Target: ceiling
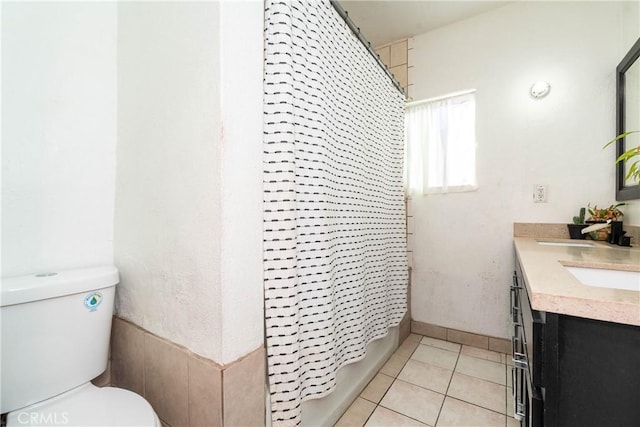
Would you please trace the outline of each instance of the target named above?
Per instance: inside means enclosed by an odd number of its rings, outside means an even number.
[[[495,1],[474,0],[469,1],[459,0],[424,0],[404,1],[388,0],[382,1],[360,0],[339,0],[340,5],[348,12],[350,17],[360,29],[365,38],[370,41],[372,46],[379,46],[394,41],[414,36],[488,11],[509,4],[507,0]]]

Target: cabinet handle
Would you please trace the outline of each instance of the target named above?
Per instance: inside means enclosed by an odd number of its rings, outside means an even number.
[[[518,351],[518,344],[521,340],[516,336],[512,336],[512,360],[514,363],[514,367],[518,369],[528,369],[528,362],[526,353],[522,353]],[[516,332],[517,334],[517,327]]]
[[[520,402],[516,402],[516,406],[514,408],[514,418],[518,420],[523,420],[526,416],[526,408],[525,404]]]
[[[513,324],[517,326],[521,326],[522,324],[520,320],[521,317],[520,312],[520,307],[514,306],[511,311],[512,321]]]
[[[522,406],[519,402],[517,392],[519,390],[519,386],[517,382],[517,376],[516,372],[515,367],[512,367],[512,384],[513,390],[512,388],[512,393],[514,412],[514,418],[519,421],[523,420],[523,416],[518,410],[522,411]]]
[[[519,296],[517,291],[519,288],[513,285],[510,289],[510,309],[511,319],[513,324],[521,324],[520,320],[520,311]]]

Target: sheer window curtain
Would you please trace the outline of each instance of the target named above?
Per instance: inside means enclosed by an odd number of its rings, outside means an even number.
[[[475,159],[475,94],[471,92],[433,100],[422,101],[407,105],[405,116],[405,185],[408,196],[439,193],[473,191],[477,189]]]

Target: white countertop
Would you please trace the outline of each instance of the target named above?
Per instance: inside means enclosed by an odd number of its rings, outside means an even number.
[[[640,326],[640,292],[635,291],[597,287],[582,284],[563,266],[568,266],[633,271],[640,271],[640,248],[621,247],[602,242],[540,238],[515,237],[514,242],[517,256],[525,278],[532,308],[536,310],[620,323]],[[537,241],[574,242],[583,242],[594,243],[594,247],[542,246]]]

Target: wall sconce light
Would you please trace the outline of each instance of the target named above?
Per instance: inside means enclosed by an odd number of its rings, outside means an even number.
[[[549,94],[550,90],[550,84],[544,81],[538,81],[533,84],[530,89],[530,95],[535,99],[539,99],[543,98]]]

